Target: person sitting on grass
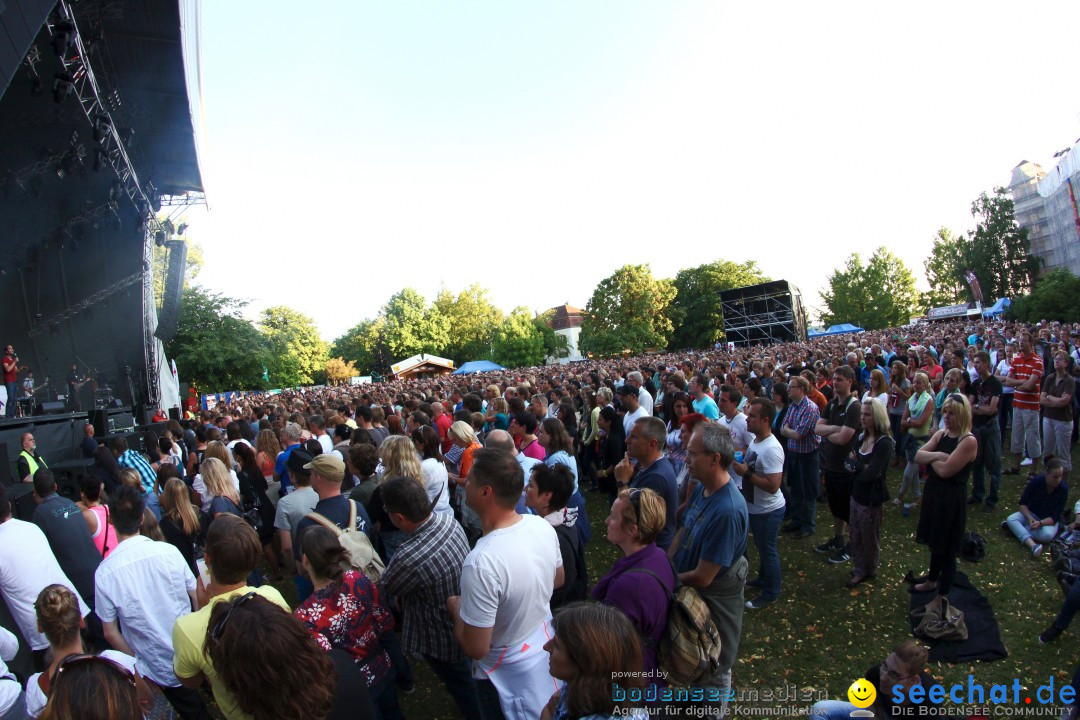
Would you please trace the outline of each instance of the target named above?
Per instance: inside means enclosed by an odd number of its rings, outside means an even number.
[[[876,689],[876,698],[869,709],[879,718],[887,718],[907,714],[915,709],[911,707],[910,689],[915,685],[931,686],[935,681],[925,670],[928,657],[928,650],[913,639],[909,638],[896,645],[892,652],[879,664],[871,666],[862,676]],[[826,700],[815,703],[809,714],[810,720],[848,720],[856,707],[852,702]],[[905,700],[899,707],[893,701],[899,687]]]
[[[1047,456],[1044,462],[1045,474],[1033,476],[1029,481],[1020,499],[1020,509],[1008,517],[1001,525],[1002,529],[1007,529],[1036,556],[1041,554],[1045,544],[1057,536],[1060,525],[1060,521],[1068,496],[1068,484],[1063,481],[1064,469],[1061,460],[1053,456]]]

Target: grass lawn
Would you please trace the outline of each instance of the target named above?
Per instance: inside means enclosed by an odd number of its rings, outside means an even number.
[[[736,691],[790,688],[845,700],[848,686],[872,665],[883,659],[897,642],[910,635],[907,619],[909,595],[902,577],[909,568],[918,576],[928,570],[929,552],[914,540],[918,511],[905,519],[896,506],[888,505],[883,522],[881,566],[876,577],[854,590],[843,587],[852,564],[831,565],[812,549],[832,532],[827,505],[818,503],[818,536],[799,541],[782,534],[780,544],[783,578],[782,599],[765,609],[746,612],[734,682]],[[1015,509],[1027,475],[1003,476],[999,507],[991,514],[983,514],[981,507],[968,514],[967,529],[980,533],[987,541],[987,557],[979,564],[959,560],[959,568],[992,604],[1009,656],[997,662],[958,665],[932,664],[929,671],[946,685],[966,681],[969,673],[986,687],[993,683],[1010,684],[1018,677],[1023,688],[1033,691],[1054,677],[1055,688],[1069,681],[1080,658],[1073,627],[1050,646],[1039,645],[1038,636],[1060,609],[1063,597],[1053,574],[1048,550],[1038,559],[998,526]],[[413,662],[417,691],[401,699],[409,720],[460,718],[448,694],[422,661]],[[603,522],[609,511],[604,498],[598,493],[586,493],[594,537],[587,550],[591,583],[604,575],[621,552],[606,541]],[[900,469],[889,472],[890,493],[899,486]],[[756,575],[757,559],[752,539],[750,545],[751,576]],[[1014,457],[1006,452],[1003,465],[1011,465]]]

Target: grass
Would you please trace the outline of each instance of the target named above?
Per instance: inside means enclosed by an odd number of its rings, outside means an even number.
[[[911,634],[907,620],[909,595],[902,577],[909,568],[917,575],[927,571],[929,552],[914,540],[918,512],[906,518],[891,503],[885,511],[881,540],[881,564],[876,578],[853,590],[843,587],[852,564],[831,565],[812,549],[832,527],[827,505],[818,503],[818,536],[797,541],[783,534],[780,541],[783,586],[781,599],[765,609],[746,612],[738,660],[732,676],[736,690],[797,688],[802,693],[845,700],[848,686],[871,666],[885,657],[894,645]],[[995,683],[1011,685],[1015,677],[1031,692],[1054,678],[1055,688],[1070,680],[1078,662],[1076,625],[1047,647],[1039,644],[1037,635],[1053,620],[1064,598],[1055,581],[1048,550],[1038,559],[998,526],[1015,509],[1027,475],[1003,476],[998,508],[990,515],[978,509],[968,514],[967,529],[980,533],[987,541],[986,558],[978,564],[959,560],[959,569],[992,604],[1009,657],[995,662],[955,665],[931,664],[929,671],[945,685],[967,681],[968,673],[985,686]],[[416,692],[402,698],[403,709],[410,720],[441,720],[460,717],[447,692],[422,660],[411,663],[416,677]],[[621,552],[605,540],[604,519],[609,512],[604,495],[586,493],[593,538],[586,551],[591,583],[603,576]],[[897,468],[889,472],[889,491],[895,494],[901,472]],[[751,575],[756,574],[757,558],[752,539],[749,543]],[[1002,465],[1009,466],[1015,457],[1005,452]],[[289,587],[289,599],[295,603],[295,594]]]

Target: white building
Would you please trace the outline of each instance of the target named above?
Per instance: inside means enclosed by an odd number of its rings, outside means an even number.
[[[1056,165],[1047,172],[1040,165],[1025,160],[1014,168],[1009,188],[1014,203],[1016,220],[1020,227],[1027,229],[1032,254],[1042,260],[1042,273],[1062,267],[1080,276],[1080,139],[1076,145],[1055,155]]]
[[[557,359],[558,364],[565,364],[586,359],[581,355],[579,340],[582,322],[585,316],[585,312],[567,304],[553,308],[554,316],[551,321],[551,326],[557,335],[566,337],[569,356]],[[548,363],[555,363],[556,359],[548,357]]]

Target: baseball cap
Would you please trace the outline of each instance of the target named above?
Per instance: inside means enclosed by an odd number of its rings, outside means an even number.
[[[345,470],[345,464],[335,453],[325,453],[316,456],[303,467],[312,471],[325,479],[339,482],[343,479]]]

